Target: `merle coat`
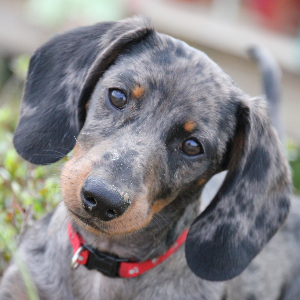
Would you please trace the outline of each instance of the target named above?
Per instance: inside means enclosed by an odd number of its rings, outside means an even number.
[[[19,253],[26,263],[40,298],[57,300],[86,299],[112,300],[141,299],[261,300],[296,299],[299,255],[299,204],[295,201],[289,220],[271,241],[267,244],[286,220],[290,208],[291,184],[289,167],[276,132],[271,123],[264,100],[260,97],[252,98],[239,89],[229,76],[203,53],[174,38],[156,32],[145,18],[135,17],[120,22],[100,23],[93,26],[79,28],[55,37],[36,51],[31,58],[21,109],[20,118],[14,137],[14,146],[23,158],[35,164],[50,164],[58,160],[74,149],[73,157],[64,165],[61,175],[62,204],[27,231],[19,248]],[[162,264],[136,278],[109,278],[96,271],[89,271],[83,265],[72,271],[69,265],[73,254],[66,227],[68,217],[87,243],[102,251],[141,261],[157,257],[170,247],[184,229],[190,228],[186,244]],[[28,299],[17,265],[13,262],[1,282],[0,299]],[[225,180],[208,207],[201,214],[199,197],[210,177],[224,170],[228,170]]]

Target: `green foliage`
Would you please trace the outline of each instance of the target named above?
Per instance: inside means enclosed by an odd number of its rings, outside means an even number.
[[[5,106],[0,109],[0,206],[0,274],[6,266],[11,257],[11,250],[15,248],[17,237],[20,231],[25,229],[24,227],[32,222],[30,218],[35,219],[39,218],[52,209],[60,201],[59,179],[53,173],[57,166],[48,167],[34,166],[24,161],[16,152],[13,147],[12,142],[13,133],[16,123],[17,115],[10,106]]]
[[[287,142],[287,148],[288,156],[290,161],[290,165],[292,169],[293,184],[295,189],[295,193],[300,195],[300,151],[298,146],[293,140],[289,139]]]
[[[121,19],[124,16],[125,4],[123,0],[42,0],[29,0],[27,3],[27,14],[34,23],[45,28],[54,28],[52,27],[60,28],[65,26],[67,22],[75,23],[82,22],[85,24],[90,24],[102,21],[109,21]]]
[[[293,174],[293,181],[295,189],[295,192],[298,194],[300,194],[300,160],[299,158],[295,161],[293,161],[290,163],[292,168]]]

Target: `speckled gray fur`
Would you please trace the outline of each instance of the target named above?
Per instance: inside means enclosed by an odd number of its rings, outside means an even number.
[[[19,253],[26,263],[39,293],[40,299],[152,300],[156,299],[189,300],[289,300],[298,293],[296,280],[299,269],[300,204],[295,198],[292,202],[292,213],[281,230],[273,237],[287,217],[291,192],[290,172],[275,130],[272,126],[263,99],[259,97],[252,99],[243,93],[223,71],[203,53],[174,38],[155,32],[144,18],[137,17],[114,23],[101,23],[90,27],[78,29],[55,38],[36,51],[31,61],[19,122],[14,139],[16,150],[26,159],[37,164],[52,163],[70,151],[77,141],[74,157],[63,170],[68,176],[62,176],[63,202],[53,212],[34,224],[26,233],[19,248]],[[183,230],[191,226],[186,245],[160,265],[136,278],[108,278],[96,271],[90,271],[82,266],[72,271],[70,267],[72,252],[66,229],[68,218],[87,243],[100,250],[141,261],[159,256],[169,248]],[[123,218],[113,226],[89,215],[82,207],[76,189],[88,176],[98,178],[126,197],[131,204],[128,209],[142,203],[127,220]],[[0,300],[27,298],[16,265],[12,263],[3,278],[0,287]],[[225,181],[208,207],[200,214],[199,196],[211,176],[228,169]],[[125,110],[117,110],[106,98],[111,87],[125,91],[129,100]],[[193,157],[186,156],[178,146],[186,139],[191,137],[200,141],[204,150],[203,154]],[[71,210],[87,220],[88,227],[80,226]],[[143,91],[135,98],[131,96],[138,85]],[[143,220],[154,208],[155,212],[149,221]],[[134,217],[143,224],[135,228]]]

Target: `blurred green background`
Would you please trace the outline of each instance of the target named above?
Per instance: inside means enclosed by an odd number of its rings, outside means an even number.
[[[54,34],[70,28],[107,20],[118,20],[136,13],[146,14],[152,17],[153,23],[159,30],[183,39],[206,52],[250,94],[260,93],[261,87],[257,66],[245,58],[245,50],[238,42],[235,29],[238,23],[244,31],[247,38],[244,43],[251,45],[254,36],[259,39],[261,35],[271,49],[283,68],[283,110],[287,135],[286,143],[287,153],[292,167],[295,192],[300,194],[300,154],[298,146],[300,142],[299,123],[299,56],[298,22],[289,24],[283,16],[278,16],[275,12],[266,14],[265,7],[257,6],[257,1],[219,0],[173,0],[129,0],[1,0],[0,5],[0,276],[8,264],[12,254],[18,243],[18,238],[33,221],[53,209],[60,201],[59,175],[61,166],[68,158],[50,166],[36,167],[26,162],[17,155],[11,143],[18,116],[19,106],[31,52]],[[201,31],[201,21],[208,25],[219,26],[221,31],[227,28],[225,41],[218,37],[218,31],[207,36]],[[276,52],[276,41],[282,48],[282,40],[287,41],[284,45],[286,53]],[[292,58],[284,59],[292,48],[295,47],[295,54]],[[287,14],[292,14],[289,6]],[[267,4],[271,1],[260,1]],[[294,1],[287,1],[292,5]]]

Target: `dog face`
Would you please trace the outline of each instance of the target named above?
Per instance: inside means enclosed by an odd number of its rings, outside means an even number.
[[[211,63],[205,55],[172,38],[156,34],[152,34],[141,43],[135,43],[126,48],[99,80],[89,103],[89,109],[85,123],[79,135],[74,158],[64,167],[62,184],[63,198],[70,210],[94,228],[112,234],[124,234],[141,228],[151,220],[154,213],[158,213],[168,204],[180,196],[182,206],[186,206],[190,201],[194,201],[203,185],[216,171],[221,169],[222,157],[234,126],[230,116],[237,108],[236,100],[228,101],[233,90],[226,88],[231,82],[227,76],[218,76],[220,72],[219,68]],[[204,79],[209,82],[203,90],[198,89]],[[219,109],[223,105],[228,112],[222,115]]]
[[[194,222],[190,229],[186,245],[187,262],[194,273],[203,278],[211,280],[225,280],[238,275],[249,263],[273,235],[286,218],[289,206],[290,180],[287,164],[261,99],[249,99],[232,81],[225,73],[204,54],[173,38],[157,33],[140,17],[115,23],[104,23],[70,32],[55,38],[38,50],[31,60],[18,127],[14,139],[15,147],[24,158],[34,163],[41,164],[54,162],[66,154],[75,146],[73,158],[66,164],[62,172],[62,191],[63,199],[74,219],[88,229],[99,234],[114,235],[123,235],[148,227],[156,214],[166,215],[176,206],[176,218],[191,203],[197,200],[205,183],[216,173],[228,168],[228,173],[224,183],[210,205]]]

